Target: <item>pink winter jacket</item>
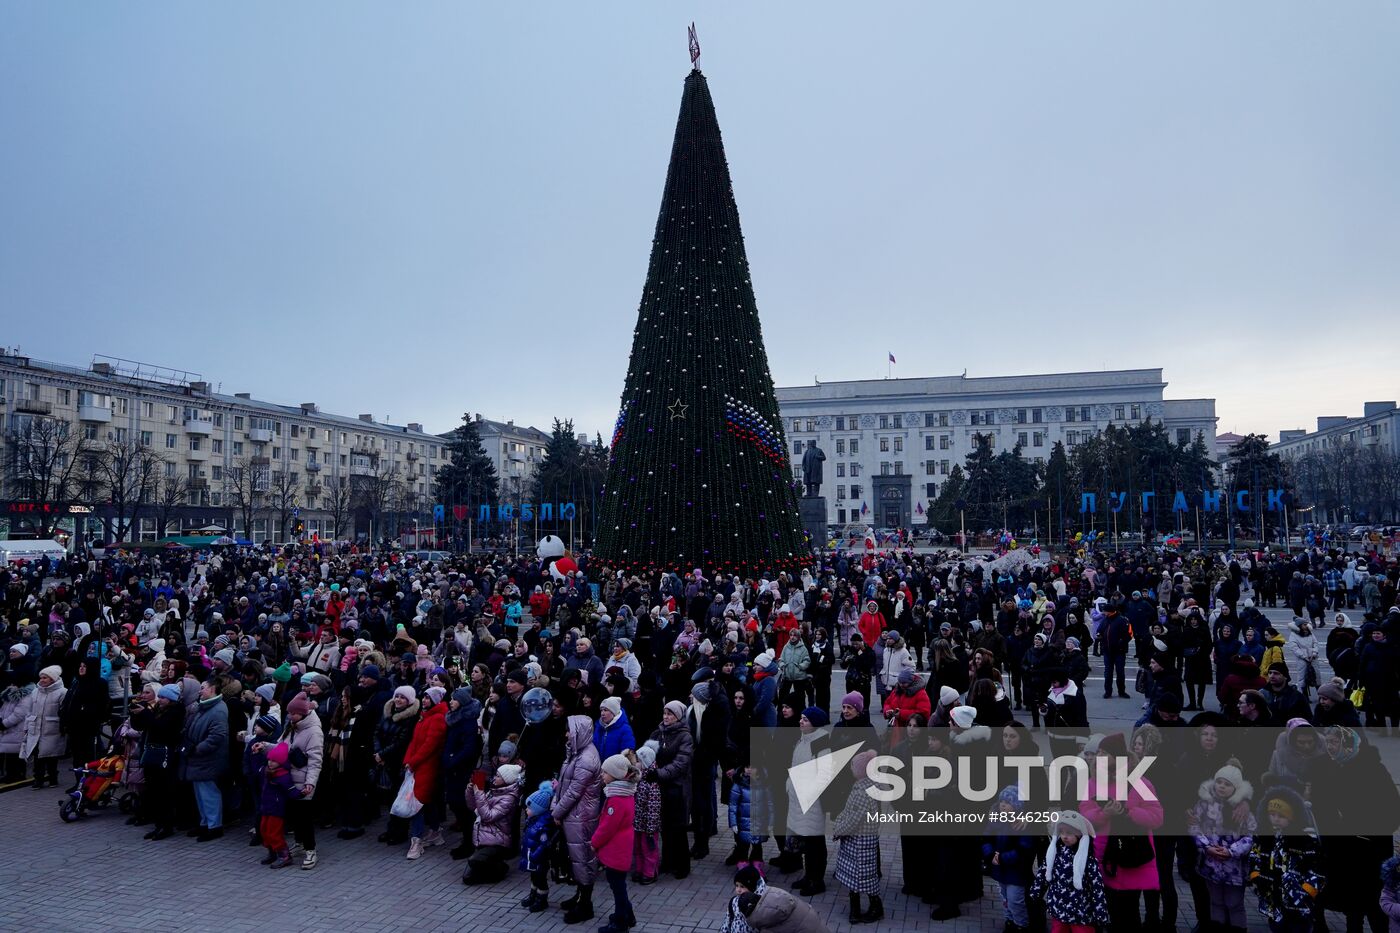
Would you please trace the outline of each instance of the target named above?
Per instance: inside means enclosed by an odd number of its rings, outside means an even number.
[[[1105,886],[1110,890],[1159,890],[1159,882],[1155,857],[1142,865],[1130,868],[1116,867],[1111,875],[1105,856],[1111,834],[1112,817],[1103,810],[1095,781],[1091,779],[1088,785],[1088,799],[1081,803],[1080,811],[1095,828],[1094,853],[1103,869]],[[1119,821],[1131,821],[1140,830],[1155,830],[1164,823],[1164,810],[1159,800],[1146,800],[1134,789],[1130,789],[1128,798],[1124,803],[1127,811],[1115,819]],[[1142,779],[1142,784],[1153,791],[1155,797],[1155,789],[1148,780]],[[1149,834],[1148,839],[1155,853],[1155,842]],[[1111,790],[1104,793],[1106,799],[1112,799]]]
[[[605,867],[621,871],[629,871],[633,864],[635,800],[633,796],[618,795],[604,798],[599,823],[590,840],[592,846],[598,854],[598,860]]]

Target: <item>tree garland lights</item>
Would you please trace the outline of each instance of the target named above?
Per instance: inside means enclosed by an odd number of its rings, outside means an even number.
[[[795,483],[764,345],[722,139],[705,77],[696,69],[687,76],[613,442],[594,557],[604,565],[635,573],[692,568],[747,576],[802,567],[810,552],[800,521]]]

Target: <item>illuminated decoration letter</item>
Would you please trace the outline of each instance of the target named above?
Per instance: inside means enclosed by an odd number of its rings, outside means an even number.
[[[1250,510],[1247,500],[1250,494],[1249,490],[1241,490],[1236,493],[1235,500],[1235,505],[1238,512],[1249,512]]]
[[[1152,507],[1150,500],[1155,497],[1155,492],[1149,492],[1151,491],[1141,493],[1142,513],[1146,513],[1153,508]]]
[[[1097,510],[1097,498],[1095,493],[1083,493],[1081,497],[1081,506],[1080,510],[1081,514],[1085,512],[1093,512]]]
[[[1208,512],[1216,512],[1220,511],[1221,492],[1217,490],[1213,491],[1209,490],[1203,490],[1202,496],[1203,504],[1203,509]]]
[[[1267,509],[1270,511],[1278,511],[1284,508],[1283,498],[1285,493],[1285,489],[1273,489],[1267,491]]]
[[[1185,512],[1189,511],[1186,497],[1183,492],[1177,491],[1174,497],[1172,509],[1173,512]]]
[[[533,505],[529,503],[523,503],[521,507],[521,520],[528,523],[534,520],[535,515]]]
[[[540,520],[548,522],[553,521],[554,515],[554,507],[552,503],[542,503],[540,506]]]
[[[489,505],[480,505],[479,512],[478,521],[484,523],[491,521],[491,510]]]
[[[1127,492],[1115,492],[1110,494],[1110,498],[1113,500],[1111,510],[1115,513],[1120,512],[1126,500]]]
[[[574,502],[560,504],[559,509],[560,519],[564,521],[573,521],[576,515],[576,510]]]
[[[503,504],[498,507],[497,513],[499,522],[509,522],[514,520],[514,506],[510,504]]]

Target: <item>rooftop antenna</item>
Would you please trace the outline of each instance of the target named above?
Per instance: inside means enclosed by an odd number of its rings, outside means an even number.
[[[701,51],[694,22],[692,22],[688,29],[688,43],[690,59],[694,70],[698,70],[697,62],[701,54]]]

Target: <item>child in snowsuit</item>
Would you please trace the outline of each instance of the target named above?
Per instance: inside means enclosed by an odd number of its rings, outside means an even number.
[[[526,799],[526,822],[522,837],[519,868],[529,874],[531,885],[530,893],[520,903],[532,913],[542,912],[547,908],[549,891],[549,852],[557,836],[557,829],[550,815],[550,809],[553,799],[553,781],[542,781],[535,792]]]
[[[1001,893],[1006,924],[1005,933],[1023,933],[1029,929],[1030,921],[1027,894],[1033,880],[1037,841],[1025,830],[1027,823],[1010,818],[1020,813],[1023,807],[1016,786],[1012,785],[1000,791],[995,811],[1009,818],[993,823],[996,831],[983,837],[982,854],[985,872],[998,882]]]
[[[755,770],[751,765],[735,768],[728,801],[729,825],[735,838],[734,851],[726,862],[741,867],[752,864],[763,872],[763,845],[767,838],[765,830],[768,824],[766,796],[760,782],[754,782]]]
[[[1095,927],[1108,924],[1110,918],[1102,873],[1093,851],[1094,830],[1089,820],[1077,811],[1060,811],[1058,820],[1051,823],[1051,840],[1045,856],[1044,870],[1036,874],[1031,891],[1031,898],[1042,899],[1051,922],[1051,933],[1094,933]]]
[[[656,883],[659,869],[661,818],[661,792],[656,773],[655,761],[658,745],[655,740],[647,740],[636,751],[640,776],[635,797],[633,879],[643,886]]]
[[[260,862],[274,869],[284,868],[293,863],[284,834],[287,799],[301,799],[301,789],[294,785],[288,765],[291,749],[287,743],[282,742],[267,749],[261,769],[260,792],[258,802],[260,840],[269,853]],[[254,756],[256,767],[256,759],[264,757],[260,754]]]
[[[614,897],[614,909],[607,923],[599,928],[599,933],[624,933],[638,924],[627,891],[628,873],[631,867],[634,844],[635,797],[639,772],[630,755],[618,754],[607,758],[601,765],[604,798],[597,827],[591,837],[590,844],[596,852]]]
[[[1317,897],[1324,880],[1321,870],[1318,841],[1303,799],[1289,787],[1276,787],[1269,790],[1260,803],[1257,816],[1258,828],[1248,862],[1248,882],[1258,896],[1260,912],[1265,916],[1271,933],[1306,933],[1314,928]]]
[[[1235,811],[1239,804],[1250,802],[1253,787],[1244,779],[1238,766],[1232,760],[1217,771],[1213,778],[1202,783],[1197,800],[1187,824],[1199,851],[1198,873],[1210,894],[1210,921],[1222,930],[1247,929],[1247,917],[1244,903],[1248,857],[1253,845],[1257,821],[1251,812],[1242,821],[1236,822]]]

